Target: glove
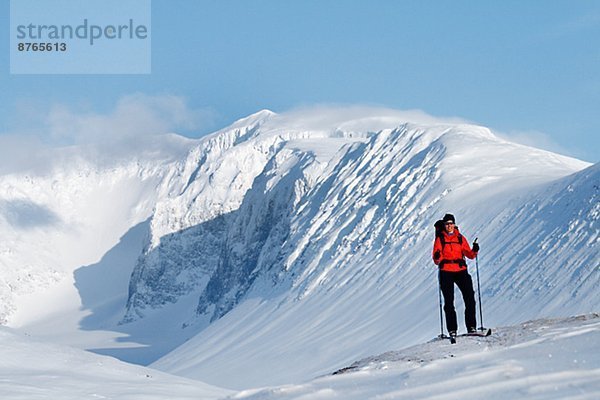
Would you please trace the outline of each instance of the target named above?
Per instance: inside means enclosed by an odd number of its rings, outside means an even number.
[[[438,249],[434,254],[434,260],[439,260],[441,256],[441,253]]]
[[[480,247],[478,243],[476,242],[474,243],[473,244],[472,249],[474,252],[478,252],[480,249]]]

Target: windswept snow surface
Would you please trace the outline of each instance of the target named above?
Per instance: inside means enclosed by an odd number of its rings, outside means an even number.
[[[7,400],[81,400],[109,399],[130,400],[189,400],[221,398],[232,392],[204,384],[200,382],[170,375],[152,369],[124,363],[110,357],[96,355],[82,350],[38,341],[2,326],[0,330],[0,398]]]
[[[572,318],[551,320],[547,319],[531,321],[521,325],[498,328],[492,336],[484,338],[474,337],[459,337],[454,346],[445,339],[437,339],[399,351],[392,351],[362,360],[331,375],[321,377],[304,383],[244,391],[227,398],[242,400],[294,400],[307,399],[316,400],[339,399],[349,400],[384,399],[425,399],[456,400],[473,399],[500,400],[521,398],[552,400],[572,399],[591,400],[600,398],[600,315],[592,314]]]

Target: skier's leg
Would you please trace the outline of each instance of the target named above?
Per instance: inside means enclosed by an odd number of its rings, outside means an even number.
[[[454,305],[454,281],[453,277],[454,273],[442,271],[440,273],[440,284],[442,292],[444,299],[444,309],[446,320],[446,325],[448,332],[457,332],[457,319],[455,310]]]
[[[465,306],[465,323],[467,329],[473,329],[477,327],[476,318],[476,307],[475,294],[474,294],[472,278],[471,277],[466,270],[457,274],[457,278],[456,282],[461,292]]]

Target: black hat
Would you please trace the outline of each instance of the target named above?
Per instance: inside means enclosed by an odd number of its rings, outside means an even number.
[[[444,223],[449,222],[455,223],[455,220],[454,215],[450,214],[445,214],[443,218]]]

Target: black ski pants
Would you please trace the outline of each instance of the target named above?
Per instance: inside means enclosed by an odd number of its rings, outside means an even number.
[[[465,324],[467,329],[476,327],[476,305],[472,279],[467,270],[457,272],[440,271],[439,277],[441,290],[444,298],[444,309],[446,320],[446,325],[448,332],[457,331],[457,318],[454,303],[454,284],[456,284],[461,292],[465,306]]]

